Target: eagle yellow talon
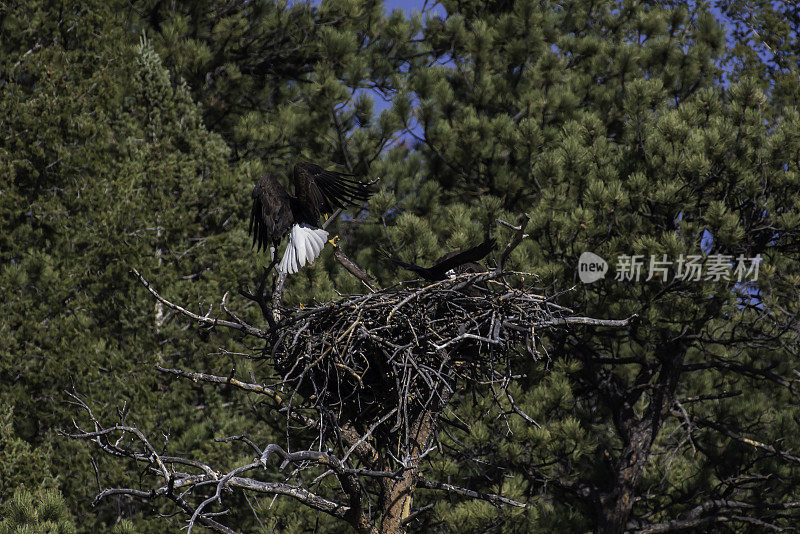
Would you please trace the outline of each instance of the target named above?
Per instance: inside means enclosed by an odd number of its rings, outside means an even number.
[[[328,242],[332,244],[334,247],[338,247],[338,243],[340,242],[340,239],[338,235],[334,235]]]

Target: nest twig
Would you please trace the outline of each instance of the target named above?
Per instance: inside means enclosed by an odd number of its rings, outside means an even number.
[[[530,274],[494,271],[481,274],[468,274],[422,287],[384,290],[364,295],[355,295],[307,309],[288,317],[267,335],[265,352],[290,389],[299,394],[298,401],[303,407],[324,411],[333,426],[346,422],[362,429],[377,425],[373,435],[385,445],[410,444],[414,440],[406,433],[416,419],[459,387],[492,384],[505,389],[512,380],[512,363],[525,358],[541,358],[536,339],[546,329],[570,323],[586,323],[590,319],[570,316],[572,312],[518,283]],[[593,321],[593,325],[622,327],[626,321]]]

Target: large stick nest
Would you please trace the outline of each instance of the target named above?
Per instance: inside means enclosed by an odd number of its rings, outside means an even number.
[[[570,311],[525,287],[525,277],[533,281],[533,275],[495,272],[480,274],[470,274],[420,287],[404,287],[351,296],[315,307],[301,310],[273,331],[265,349],[291,389],[301,394],[300,404],[326,412],[340,422],[347,421],[361,428],[374,428],[374,435],[387,437],[412,426],[417,416],[431,409],[461,381],[474,385],[491,383],[504,388],[510,381],[512,359],[538,358],[537,339],[540,330],[565,322]]]

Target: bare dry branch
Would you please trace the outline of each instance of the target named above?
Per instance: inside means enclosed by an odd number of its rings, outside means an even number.
[[[262,330],[243,323],[227,321],[207,316],[200,316],[189,311],[183,307],[173,303],[162,297],[140,273],[134,267],[133,272],[145,288],[160,302],[170,308],[202,324],[213,327],[216,326],[221,326],[232,329],[238,330],[262,339],[266,338],[266,333]]]
[[[527,504],[504,497],[500,495],[492,494],[488,494],[460,487],[451,484],[432,481],[419,477],[415,477],[415,481],[419,487],[429,489],[440,490],[468,497],[487,501],[496,506],[503,505],[509,505],[523,508],[528,506]]]
[[[373,279],[354,262],[348,257],[345,254],[338,245],[333,245],[334,251],[334,258],[352,275],[362,282],[370,291],[374,292],[379,290],[378,286],[375,284]]]
[[[531,217],[526,213],[520,219],[518,226],[514,226],[497,218],[497,222],[506,226],[516,231],[512,239],[500,255],[497,265],[497,269],[501,271],[503,270],[506,260],[513,251],[522,241],[526,236],[524,231]]]
[[[287,405],[287,399],[272,388],[257,384],[243,382],[232,377],[225,377],[203,373],[186,371],[178,369],[173,369],[165,368],[158,365],[153,367],[160,372],[188,379],[194,382],[204,382],[214,384],[229,385],[245,391],[262,394],[270,398],[279,406],[283,407]],[[294,410],[290,412],[290,417],[296,421],[300,422],[309,427],[315,427],[318,423]]]
[[[275,286],[272,298],[272,314],[274,322],[279,322],[282,318],[280,308],[283,296],[283,291],[287,277],[287,273],[280,271],[275,281]]]
[[[786,460],[796,464],[800,464],[800,457],[788,453],[768,444],[743,436],[736,432],[727,428],[723,425],[706,419],[693,416],[690,416],[691,420],[698,425],[711,428],[727,436],[732,439],[777,456],[784,460]]]

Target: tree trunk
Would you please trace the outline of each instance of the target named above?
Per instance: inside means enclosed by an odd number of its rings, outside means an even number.
[[[685,357],[686,347],[677,342],[662,345],[655,354],[661,363],[656,381],[650,390],[652,394],[649,408],[644,417],[638,418],[629,402],[623,402],[617,409],[617,423],[626,444],[620,456],[617,468],[617,475],[611,491],[600,497],[600,508],[597,531],[601,534],[620,534],[624,532],[632,511],[636,496],[637,485],[651,452],[652,445],[675,399],[675,393]]]
[[[385,486],[383,500],[383,518],[381,532],[385,534],[401,534],[405,532],[404,520],[410,516],[413,497],[414,485],[412,471],[405,471],[404,477],[399,480],[387,479]]]
[[[431,407],[419,415],[410,429],[410,439],[412,444],[409,463],[401,479],[385,478],[382,484],[382,512],[381,533],[386,534],[403,534],[406,530],[406,520],[411,516],[414,491],[416,487],[414,474],[418,472],[419,465],[436,428],[436,422],[450,397],[450,390],[443,386],[437,396],[439,400],[431,403]]]

